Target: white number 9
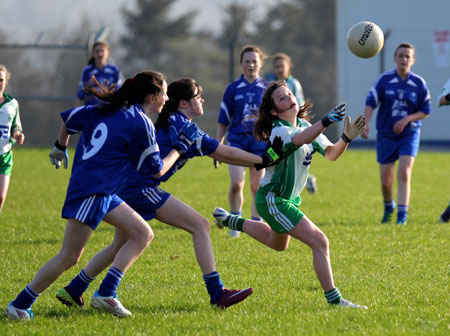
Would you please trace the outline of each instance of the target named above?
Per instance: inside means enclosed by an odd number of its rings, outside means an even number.
[[[108,134],[108,130],[106,124],[102,123],[101,123],[93,130],[91,141],[90,139],[91,148],[87,150],[86,146],[85,148],[84,146],[84,153],[82,157],[83,160],[86,160],[90,158],[96,154],[101,148],[105,142]]]

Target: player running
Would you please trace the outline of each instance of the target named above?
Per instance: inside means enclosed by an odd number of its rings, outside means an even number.
[[[325,297],[328,302],[339,306],[365,309],[368,307],[358,305],[342,298],[341,293],[334,283],[330,261],[328,237],[297,207],[301,204],[300,194],[306,183],[310,163],[315,152],[319,152],[329,160],[334,161],[340,157],[346,150],[350,141],[359,135],[364,128],[365,118],[359,115],[352,124],[349,116],[346,120],[343,133],[340,140],[333,145],[322,133],[328,126],[343,119],[345,114],[345,102],[334,108],[319,121],[312,125],[307,121],[309,111],[312,105],[308,103],[299,108],[295,98],[284,82],[277,82],[269,86],[264,95],[259,111],[259,117],[255,127],[255,135],[259,140],[264,141],[280,136],[284,142],[283,157],[279,163],[267,168],[266,173],[262,180],[256,196],[255,203],[258,212],[268,224],[260,221],[248,220],[240,216],[230,214],[222,208],[216,208],[213,213],[219,228],[225,227],[244,232],[260,242],[277,251],[283,251],[288,247],[291,236],[305,243],[312,249],[314,269],[324,291]]]
[[[110,261],[111,266],[91,301],[93,307],[121,317],[131,316],[131,312],[126,309],[117,298],[116,291],[123,276],[153,239],[153,232],[144,219],[124,202],[117,194],[119,186],[128,175],[132,167],[148,178],[159,177],[165,173],[180,155],[176,149],[169,152],[162,161],[156,141],[154,126],[147,116],[151,113],[159,114],[167,98],[167,84],[163,75],[157,72],[144,71],[127,80],[119,90],[115,91],[94,81],[95,87],[88,87],[89,92],[101,99],[104,103],[103,107],[83,106],[60,113],[64,123],[60,129],[58,139],[49,155],[51,163],[58,169],[63,161],[66,170],[68,166],[68,157],[66,148],[70,135],[81,132],[81,136],[77,146],[72,172],[61,217],[68,219],[61,250],[39,270],[33,279],[6,308],[5,315],[12,319],[28,320],[33,317],[31,306],[43,291],[80,260],[85,246],[92,233],[102,220],[113,226],[128,239]],[[197,127],[187,127],[174,142],[183,146],[192,143],[197,131]]]
[[[210,296],[210,303],[223,309],[242,301],[252,293],[252,288],[241,290],[226,289],[216,269],[210,237],[210,226],[208,220],[186,204],[159,187],[160,183],[166,181],[186,164],[192,157],[208,155],[213,158],[226,162],[248,166],[256,166],[260,169],[273,163],[274,159],[267,153],[262,156],[255,155],[236,148],[223,145],[203,131],[198,130],[198,135],[193,145],[180,146],[176,140],[181,132],[189,125],[197,125],[191,121],[203,114],[203,108],[202,87],[192,79],[186,78],[171,83],[168,87],[169,100],[164,107],[155,124],[160,154],[163,158],[175,149],[179,151],[181,155],[169,171],[160,178],[146,177],[135,170],[129,175],[125,184],[119,192],[119,196],[146,220],[156,219],[164,223],[183,229],[192,235],[197,260],[202,272],[207,291]],[[125,232],[117,229],[113,243],[98,253],[69,285],[59,290],[56,297],[67,306],[83,306],[83,293],[87,290],[89,283],[109,265],[128,238]],[[280,142],[273,142],[276,150],[276,144]]]
[[[404,42],[398,45],[394,53],[394,60],[396,64],[396,69],[381,74],[367,95],[364,112],[367,121],[365,129],[362,134],[362,138],[368,138],[369,132],[369,125],[374,109],[379,105],[376,122],[377,134],[376,144],[377,160],[379,164],[381,185],[384,208],[384,213],[380,223],[387,223],[391,221],[394,210],[397,207],[397,224],[406,225],[410,198],[412,169],[419,149],[421,120],[429,116],[431,103],[429,90],[424,79],[411,71],[411,68],[415,62],[415,50],[412,44]],[[393,192],[395,172],[395,163],[399,161],[397,171],[397,195],[398,207],[393,198]]]

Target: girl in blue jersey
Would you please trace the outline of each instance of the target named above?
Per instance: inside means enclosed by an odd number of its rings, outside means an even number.
[[[195,210],[159,187],[160,183],[166,181],[186,164],[188,160],[197,156],[208,156],[224,162],[249,166],[256,164],[263,168],[274,162],[266,153],[263,157],[249,153],[237,148],[225,146],[199,129],[197,137],[192,145],[183,149],[182,154],[168,172],[159,178],[144,175],[133,169],[119,192],[120,197],[146,220],[156,219],[164,223],[183,229],[191,234],[198,263],[201,269],[207,290],[212,304],[224,309],[243,300],[252,293],[252,289],[232,290],[225,288],[216,269],[209,232],[210,228],[209,222]],[[195,124],[191,121],[203,114],[202,87],[194,79],[185,78],[172,82],[168,88],[169,100],[164,107],[156,122],[158,145],[160,149],[160,154],[163,158],[173,151],[178,134],[189,125]],[[98,253],[75,279],[67,286],[59,290],[57,296],[60,301],[69,306],[77,305],[81,306],[83,302],[82,295],[87,288],[88,284],[110,264],[117,252],[128,238],[124,232],[117,230],[112,244]],[[80,283],[87,284],[80,287]],[[274,140],[274,149],[276,145]]]
[[[10,73],[4,65],[0,65],[0,213],[2,211],[8,191],[13,162],[13,158],[12,147],[14,143],[23,144],[25,137],[22,131],[22,127],[19,112],[19,105],[17,100],[5,93],[6,88],[10,77]]]
[[[398,196],[397,224],[406,225],[410,195],[410,185],[413,166],[419,147],[420,130],[421,120],[428,117],[430,113],[430,94],[424,79],[411,71],[411,67],[415,62],[415,48],[409,43],[402,43],[397,46],[394,55],[396,69],[381,74],[367,95],[364,113],[367,120],[366,127],[361,136],[367,139],[369,134],[369,123],[375,108],[379,105],[376,123],[377,134],[376,143],[377,159],[380,169],[381,186],[384,205],[384,213],[380,223],[387,223],[391,220],[396,204],[393,198],[393,190],[395,171],[395,161],[399,161],[397,171]]]
[[[218,119],[216,139],[222,144],[224,141],[225,135],[228,130],[227,140],[229,146],[236,147],[259,155],[263,154],[266,147],[266,143],[256,140],[253,134],[253,130],[256,119],[258,115],[258,108],[261,103],[262,97],[268,84],[260,77],[260,71],[263,64],[264,53],[256,46],[250,45],[244,47],[240,53],[240,63],[244,72],[239,79],[228,85],[225,91],[221,105]],[[245,168],[234,165],[229,165],[230,182],[229,195],[230,212],[234,214],[241,214],[243,203],[243,190],[245,182]],[[260,221],[260,217],[254,205],[254,196],[259,186],[259,181],[264,174],[264,170],[258,171],[254,168],[250,168],[250,186],[253,197],[252,204],[252,218]],[[239,232],[231,230],[230,236],[235,237],[239,237]],[[218,160],[214,160],[216,168]]]
[[[77,106],[92,104],[98,103],[94,95],[87,93],[84,89],[86,85],[90,82],[92,76],[94,76],[100,84],[116,85],[117,88],[123,83],[120,74],[118,66],[107,63],[109,57],[110,49],[109,45],[104,41],[97,41],[93,44],[92,51],[92,55],[89,60],[88,64],[83,70],[81,78],[78,87],[76,105]]]
[[[117,299],[116,290],[123,276],[153,239],[153,232],[144,219],[124,202],[117,194],[120,185],[130,172],[132,167],[144,176],[157,178],[163,175],[180,156],[179,150],[173,150],[162,160],[156,143],[154,126],[147,115],[151,113],[159,114],[167,98],[166,92],[167,86],[164,76],[158,72],[144,71],[127,80],[119,90],[115,91],[113,87],[105,87],[94,80],[95,87],[87,87],[88,91],[102,100],[105,104],[101,107],[91,106],[83,106],[60,113],[63,121],[56,143],[49,155],[52,162],[58,169],[63,161],[64,167],[68,167],[67,145],[71,134],[81,132],[74,159],[72,172],[61,217],[68,218],[62,247],[58,254],[45,264],[26,287],[7,308],[5,314],[12,319],[28,319],[32,317],[31,306],[42,292],[58,279],[60,275],[79,261],[87,241],[101,220],[113,226],[127,237],[127,241],[117,252],[112,261],[112,265],[91,300],[91,305],[95,308],[107,311],[122,318],[132,315]],[[197,127],[184,127],[175,141],[175,148],[190,146],[197,133]],[[89,279],[89,275],[83,273],[83,279]]]

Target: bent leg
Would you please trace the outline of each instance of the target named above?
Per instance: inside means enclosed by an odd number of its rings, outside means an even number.
[[[210,235],[210,225],[208,221],[196,211],[183,202],[172,196],[156,211],[156,218],[160,221],[172,226],[180,228],[192,234],[193,243],[197,261],[203,273],[204,274],[208,274],[216,270]]]
[[[106,214],[103,220],[119,229],[123,234],[129,238],[120,248],[117,253],[112,264],[116,268],[125,273],[148,246],[151,242],[153,238],[153,232],[150,227],[144,219],[130,207],[125,203],[121,203],[121,204]]]
[[[58,254],[45,264],[36,274],[29,286],[34,292],[41,293],[55,281],[68,269],[78,262],[84,250],[84,248],[92,233],[92,228],[87,225],[72,218],[70,218],[67,222],[64,236],[63,245]]]
[[[115,228],[115,232],[113,242],[93,256],[85,268],[87,275],[94,278],[100,274],[104,270],[111,265],[117,253],[123,245],[127,242],[129,238],[121,229]]]
[[[325,292],[332,290],[335,288],[329,254],[329,244],[328,239],[324,233],[307,217],[303,216],[297,225],[288,233],[293,237],[303,242],[312,249],[314,269],[320,283]]]
[[[255,218],[261,218],[261,217],[258,213],[255,206],[255,195],[259,188],[261,178],[263,177],[265,173],[265,169],[259,170],[259,171],[254,168],[255,167],[250,167],[250,179],[252,198],[252,217]]]

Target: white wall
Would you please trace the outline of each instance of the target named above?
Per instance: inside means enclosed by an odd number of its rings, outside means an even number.
[[[450,106],[438,108],[437,98],[444,84],[450,77],[450,0],[336,0],[336,30],[338,94],[339,101],[347,101],[347,111],[353,117],[363,112],[367,93],[380,74],[380,65],[381,53],[370,59],[362,59],[355,56],[348,50],[346,39],[347,33],[350,27],[358,21],[373,21],[384,31],[392,29],[390,36],[385,40],[384,49],[384,71],[395,68],[393,56],[396,46],[403,41],[411,42],[416,47],[416,63],[412,66],[412,71],[423,77],[426,81],[431,94],[432,108],[430,117],[423,121],[421,140],[445,141],[450,142]],[[435,43],[435,31],[448,31],[447,41],[439,45]],[[375,139],[375,123],[376,115],[374,114],[370,124],[371,130],[370,139]]]

